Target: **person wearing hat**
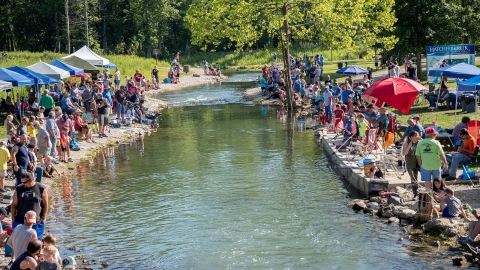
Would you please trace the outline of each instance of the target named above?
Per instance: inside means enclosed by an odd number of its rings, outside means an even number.
[[[9,239],[8,243],[13,249],[12,259],[15,260],[15,258],[20,256],[24,252],[27,250],[28,243],[33,240],[37,240],[37,233],[33,226],[36,222],[37,218],[35,211],[27,211],[23,216],[23,223],[18,223],[17,226],[13,226],[13,231],[12,235]]]
[[[36,269],[38,256],[39,255],[41,251],[42,243],[38,240],[30,240],[32,241],[28,242],[24,252],[19,255],[15,261],[13,261],[8,269],[12,270],[29,269]]]
[[[39,106],[43,106],[45,109],[44,113],[44,117],[47,117],[54,106],[55,102],[53,98],[49,95],[49,91],[47,90],[45,90],[43,95],[40,100],[39,105]]]
[[[45,223],[47,222],[48,206],[48,195],[46,187],[43,184],[35,182],[32,172],[26,172],[22,177],[21,185],[16,186],[11,206],[12,221],[13,221],[12,227],[15,229],[18,225],[23,223],[24,221],[23,217],[32,210],[35,213],[34,226],[31,227],[36,230],[37,239],[41,240],[43,236]]]
[[[446,158],[450,163],[449,176],[444,180],[448,181],[452,180],[456,180],[456,175],[459,164],[464,162],[468,162],[473,155],[474,152],[477,145],[476,139],[468,133],[468,129],[464,128],[464,129],[460,130],[460,135],[462,136],[463,140],[462,144],[458,147],[457,152],[453,152],[452,154],[447,154]]]
[[[416,123],[415,119],[409,118],[407,121],[408,125],[401,140],[405,139],[412,131],[414,131],[418,132],[423,139],[425,138],[425,129],[420,125]]]
[[[77,264],[75,258],[76,257],[70,256],[68,256],[62,260],[63,269],[71,269],[75,270],[77,268],[75,267]]]
[[[425,182],[425,186],[429,191],[431,188],[431,182],[433,179],[441,177],[441,168],[443,162],[443,170],[446,171],[448,170],[448,164],[444,153],[441,144],[435,139],[438,133],[434,128],[425,128],[426,138],[418,142],[415,152],[415,154],[420,170],[421,180]]]
[[[7,164],[10,159],[10,153],[6,146],[6,142],[2,141],[0,141],[0,190],[1,192],[5,192],[8,190],[5,190],[4,186],[5,178],[7,174],[7,170],[8,168]]]

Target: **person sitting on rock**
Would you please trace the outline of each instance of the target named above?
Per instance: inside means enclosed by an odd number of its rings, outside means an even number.
[[[460,242],[463,244],[469,244],[473,243],[476,237],[480,232],[480,217],[478,214],[476,209],[475,208],[472,212],[472,213],[478,221],[470,222],[468,231],[468,235],[464,237],[461,237]]]
[[[42,166],[43,170],[43,176],[45,177],[52,178],[54,177],[53,173],[56,172],[59,176],[59,173],[55,167],[53,163],[53,158],[50,156],[44,157],[45,161]]]
[[[440,208],[442,213],[442,217],[451,218],[458,217],[460,213],[463,215],[464,219],[465,222],[467,218],[467,216],[462,206],[462,204],[460,200],[454,196],[454,191],[450,187],[446,187],[445,189],[445,193],[444,197],[438,197],[440,201]]]
[[[445,193],[446,185],[444,181],[440,178],[434,178],[433,181],[433,186],[432,190],[433,190],[436,197],[445,197]]]

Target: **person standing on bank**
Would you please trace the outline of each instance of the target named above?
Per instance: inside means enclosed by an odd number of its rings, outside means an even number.
[[[448,171],[448,164],[444,153],[441,144],[435,139],[438,133],[434,128],[428,128],[424,130],[426,134],[426,139],[421,140],[418,144],[416,148],[415,155],[417,159],[418,165],[420,166],[421,180],[425,182],[425,186],[427,190],[431,190],[431,183],[432,179],[439,178],[441,177],[441,168],[443,162],[443,171]]]
[[[4,187],[5,177],[6,179],[7,171],[8,167],[7,164],[10,159],[10,153],[6,147],[6,143],[4,141],[0,141],[0,192],[7,192]]]
[[[36,214],[36,221],[32,228],[36,230],[38,239],[41,240],[43,236],[45,223],[47,222],[48,206],[48,194],[46,188],[43,184],[35,182],[32,172],[25,172],[21,178],[22,184],[17,186],[15,189],[11,206],[12,222],[13,220],[12,229],[23,223],[25,215],[28,211],[34,211]]]
[[[407,139],[402,146],[402,154],[405,155],[405,163],[407,172],[411,178],[412,188],[415,198],[418,194],[418,175],[420,168],[415,155],[416,148],[418,143],[422,138],[418,131],[412,131],[407,135]]]
[[[26,146],[27,140],[27,135],[25,134],[20,136],[20,142],[13,147],[12,152],[13,169],[16,179],[15,187],[16,186],[20,184],[22,175],[26,172],[29,164],[28,150]]]

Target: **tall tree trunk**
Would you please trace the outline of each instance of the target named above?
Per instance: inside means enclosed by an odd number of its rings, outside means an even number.
[[[151,40],[151,36],[149,25],[149,20],[148,7],[144,7],[145,21],[146,28],[145,35],[146,46],[147,50],[146,55],[147,58],[151,58],[152,54]]]
[[[158,38],[158,42],[157,47],[159,51],[160,56],[162,54],[162,50],[163,36],[160,35]]]
[[[286,2],[282,8],[282,14],[284,17],[284,22],[281,31],[280,39],[281,43],[283,60],[284,66],[284,75],[285,83],[286,99],[287,109],[291,109],[295,107],[294,95],[292,87],[292,84],[290,72],[291,68],[290,68],[289,37],[290,33],[289,32],[289,28],[287,16],[288,10]]]
[[[56,39],[58,47],[58,52],[61,52],[61,47],[60,32],[59,27],[58,14],[59,13],[55,12],[55,19],[56,35]]]
[[[88,13],[87,0],[84,0],[84,10],[85,28],[85,39],[86,43],[85,43],[88,48],[89,46],[89,34],[88,25],[89,27],[88,20]]]
[[[418,80],[422,80],[422,52],[420,52],[422,51],[418,52],[417,57],[417,76]]]
[[[102,49],[106,50],[107,46],[107,38],[106,23],[106,19],[107,13],[105,10],[105,0],[101,0],[100,3],[101,12],[102,22]]]
[[[66,0],[64,1],[65,7],[65,11],[66,23],[67,47],[67,54],[70,54],[71,45],[70,36],[70,28],[69,11],[69,7],[68,0]]]

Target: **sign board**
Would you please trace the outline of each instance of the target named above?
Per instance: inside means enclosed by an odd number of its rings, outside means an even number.
[[[159,49],[153,49],[153,53],[156,55],[160,54],[159,53]]]
[[[445,45],[431,46],[427,46],[426,50],[427,60],[427,75],[429,70],[439,68],[443,61],[446,60],[446,63],[449,65],[460,63],[475,64],[475,44],[459,44],[457,45]],[[427,81],[432,82],[435,77],[428,76]]]

